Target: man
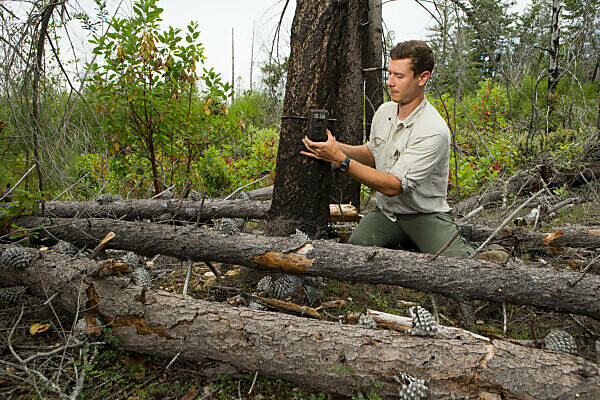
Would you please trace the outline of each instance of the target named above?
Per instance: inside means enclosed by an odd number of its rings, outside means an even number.
[[[457,229],[446,201],[449,167],[450,132],[444,120],[437,111],[425,98],[425,87],[431,76],[434,65],[433,52],[424,42],[413,40],[400,43],[391,50],[387,83],[392,101],[383,104],[374,115],[368,145],[350,145],[337,142],[329,131],[327,142],[313,142],[306,137],[302,140],[307,150],[300,153],[307,156],[331,162],[341,169],[346,170],[355,180],[376,190],[377,209],[365,216],[351,235],[349,242],[353,244],[387,247],[416,247],[423,253],[436,253],[455,236]],[[459,234],[442,254],[449,256],[469,257],[474,251]]]

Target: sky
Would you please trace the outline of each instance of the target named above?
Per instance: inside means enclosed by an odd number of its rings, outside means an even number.
[[[164,27],[172,26],[183,30],[192,21],[198,22],[201,33],[199,39],[204,47],[204,53],[206,57],[205,67],[213,67],[227,82],[231,82],[232,72],[232,28],[234,36],[236,89],[248,89],[250,81],[250,65],[252,57],[253,29],[254,31],[254,71],[253,75],[254,87],[260,79],[260,67],[268,58],[268,52],[271,47],[273,36],[285,4],[285,0],[222,0],[218,1],[196,0],[159,0],[159,6],[164,9],[162,16]],[[426,25],[432,24],[429,15],[413,0],[383,0],[382,10],[384,21],[384,30],[394,30],[396,41],[412,39],[426,39]],[[284,55],[289,53],[289,34],[295,10],[295,0],[291,0],[285,12],[280,42],[280,54]],[[132,0],[107,0],[110,16],[121,2],[120,17],[132,15]],[[75,32],[72,39],[79,49],[86,48],[90,52],[90,47],[87,43],[87,32],[80,29],[74,22],[70,28]],[[79,4],[94,16],[93,0],[79,0]],[[82,57],[88,62],[90,57]]]
[[[254,28],[254,67],[253,80],[255,84],[259,78],[259,65],[268,59],[267,55],[271,45],[273,36],[285,3],[283,0],[240,0],[198,1],[186,0],[168,1],[164,0],[160,3],[164,10],[163,17],[165,24],[183,28],[192,20],[198,21],[201,31],[200,40],[204,44],[207,65],[215,68],[227,81],[231,81],[231,47],[232,27],[234,31],[235,59],[235,70],[236,82],[240,75],[242,89],[249,87],[250,66],[252,51],[253,26]],[[396,40],[426,39],[426,27],[431,21],[429,15],[413,0],[399,0],[391,1],[383,0],[382,12],[386,29],[396,31]],[[281,36],[281,54],[289,52],[289,34],[295,7],[295,0],[291,0],[285,13],[284,24]]]
[[[204,53],[207,58],[204,67],[213,68],[222,75],[224,81],[231,82],[232,72],[232,28],[234,33],[236,91],[242,91],[249,88],[252,53],[252,47],[254,42],[254,67],[253,79],[255,86],[260,80],[260,67],[267,60],[274,34],[286,0],[159,0],[159,6],[163,9],[162,18],[164,27],[172,26],[184,30],[191,21],[198,22],[201,33],[199,39],[204,47]],[[433,21],[429,14],[414,0],[382,0],[382,12],[385,32],[394,30],[396,42],[413,39],[425,40],[428,34],[427,27],[432,26]],[[76,55],[85,61],[90,61],[91,48],[87,42],[87,32],[81,29],[78,22],[72,22],[69,27],[77,51],[82,53]],[[295,8],[296,0],[291,0],[285,12],[280,39],[280,55],[289,54],[289,35]],[[120,3],[120,17],[132,15],[132,0],[107,0],[110,17]],[[75,0],[72,4],[79,4],[93,16],[94,0]],[[522,8],[532,0],[517,0],[517,10]]]

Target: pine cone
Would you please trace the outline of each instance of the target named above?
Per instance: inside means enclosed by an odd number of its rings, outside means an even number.
[[[113,196],[109,193],[105,194],[103,194],[97,197],[96,200],[98,203],[103,204],[107,204],[114,201],[114,200]]]
[[[260,279],[256,286],[256,290],[260,292],[271,292],[272,288],[273,278],[269,275],[267,275]]]
[[[223,302],[227,300],[229,296],[227,291],[222,289],[215,289],[213,292],[215,301],[219,302]]]
[[[21,269],[26,268],[30,264],[31,260],[31,256],[23,248],[17,247],[12,247],[5,250],[2,255],[1,260],[3,265]]]
[[[59,240],[57,244],[54,246],[54,250],[62,254],[69,255],[75,255],[79,253],[79,249],[70,243],[62,240]]]
[[[132,268],[133,269],[137,268],[140,266],[140,262],[139,257],[135,253],[130,251],[125,254],[122,258],[122,259],[127,265],[127,266]]]
[[[404,400],[422,400],[427,398],[427,393],[428,389],[425,385],[424,380],[415,378],[411,376],[406,374],[402,374],[401,381],[403,382],[402,387],[399,391],[399,399]]]
[[[134,282],[137,286],[144,287],[150,287],[152,283],[151,277],[148,271],[143,267],[138,267],[133,270],[132,277]]]
[[[412,307],[408,310],[413,320],[412,323],[412,327],[409,333],[415,336],[436,336],[438,328],[437,324],[432,316],[428,311],[418,305],[417,307]]]
[[[568,333],[562,330],[554,330],[548,333],[544,339],[545,347],[548,349],[560,352],[571,354],[577,354],[577,346],[573,337]]]
[[[198,192],[194,190],[192,190],[189,195],[189,198],[194,201],[201,201],[202,197],[202,195]]]
[[[195,218],[197,214],[197,209],[192,207],[187,207],[189,208],[185,208],[184,213],[187,219]]]
[[[22,286],[15,286],[13,287],[0,288],[0,298],[4,300],[9,303],[16,304],[23,304],[25,301],[25,293],[28,287]]]
[[[310,240],[308,236],[304,233],[298,229],[296,229],[294,234],[291,234],[290,237],[294,239],[299,239],[304,241],[308,241]]]
[[[302,278],[294,275],[282,274],[272,283],[272,291],[274,296],[279,299],[284,299],[290,296],[296,292],[302,285]]]
[[[234,234],[242,228],[245,222],[246,221],[242,218],[222,218],[221,223],[221,230],[226,233],[225,234],[229,235],[233,235]]]
[[[370,315],[361,313],[358,320],[358,324],[362,326],[364,326],[368,328],[374,329],[377,327],[376,323],[372,317]]]

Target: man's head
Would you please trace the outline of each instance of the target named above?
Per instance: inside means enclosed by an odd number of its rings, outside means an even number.
[[[407,41],[398,43],[390,52],[390,56],[391,60],[410,59],[412,66],[412,70],[415,76],[420,74],[425,71],[429,71],[430,75],[432,73],[434,66],[434,59],[432,50],[425,42],[416,40]]]
[[[433,54],[430,48],[422,41],[413,40],[400,43],[393,48],[390,53],[390,61],[388,67],[389,76],[387,82],[391,97],[393,101],[402,105],[406,105],[415,102],[420,102],[424,96],[424,88],[431,75],[434,65]]]

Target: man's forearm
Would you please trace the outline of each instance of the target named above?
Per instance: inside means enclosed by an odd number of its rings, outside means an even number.
[[[393,196],[402,193],[403,190],[402,183],[396,176],[380,171],[356,161],[351,161],[349,167],[348,172],[354,179],[363,184],[387,196]]]
[[[371,152],[366,145],[350,145],[337,142],[340,148],[348,157],[368,166],[375,166],[374,158]]]

